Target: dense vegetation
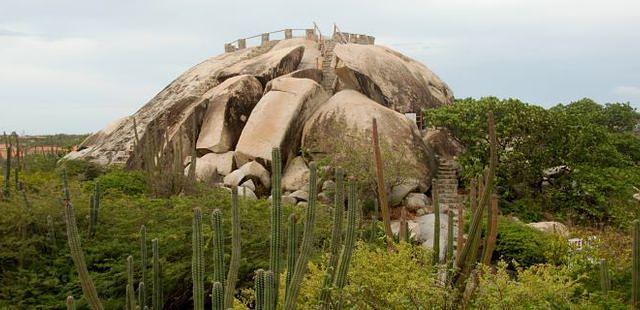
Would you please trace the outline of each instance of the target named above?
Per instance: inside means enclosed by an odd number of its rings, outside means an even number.
[[[498,191],[501,197],[502,212],[511,213],[526,221],[556,219],[594,226],[611,225],[618,227],[628,227],[629,223],[640,216],[640,205],[632,199],[633,187],[640,185],[640,137],[637,132],[640,116],[630,105],[617,103],[601,105],[589,99],[584,99],[565,105],[560,105],[547,109],[527,104],[515,99],[502,100],[492,97],[479,99],[461,99],[452,105],[427,111],[425,117],[426,125],[447,129],[465,145],[466,149],[458,160],[463,168],[463,176],[468,180],[479,172],[486,161],[487,139],[483,129],[486,121],[485,111],[493,110],[496,118],[499,147]],[[544,173],[547,168],[566,166],[557,174],[546,179]]]
[[[632,300],[631,277],[632,272],[631,237],[626,227],[636,217],[637,202],[631,201],[631,185],[638,180],[638,139],[632,132],[639,115],[627,105],[600,106],[587,100],[546,110],[515,101],[486,98],[479,100],[465,99],[454,105],[429,112],[426,118],[431,125],[449,128],[468,147],[460,159],[466,180],[475,179],[489,163],[486,110],[493,109],[496,118],[498,162],[495,187],[500,195],[501,214],[509,213],[525,220],[548,218],[568,219],[587,224],[605,223],[613,229],[601,230],[600,224],[572,228],[571,235],[590,241],[580,250],[570,247],[562,237],[537,231],[506,215],[499,217],[495,250],[488,261],[466,275],[476,285],[471,297],[465,299],[469,308],[488,309],[600,309],[626,309]],[[80,310],[88,308],[67,242],[62,200],[63,170],[69,175],[69,187],[83,249],[90,275],[106,310],[124,308],[128,280],[126,258],[132,254],[134,265],[140,262],[140,227],[145,224],[147,240],[158,238],[163,270],[164,309],[185,309],[193,306],[192,248],[194,209],[202,210],[202,223],[210,223],[213,211],[221,209],[225,248],[224,265],[229,266],[231,249],[231,198],[228,191],[197,182],[177,195],[158,195],[158,181],[150,180],[148,171],[128,171],[117,168],[105,169],[83,161],[58,162],[59,154],[34,154],[24,156],[17,180],[0,178],[1,184],[10,184],[0,203],[0,308],[32,309],[63,309],[67,295],[73,295]],[[399,242],[389,247],[383,223],[371,219],[366,209],[358,217],[357,240],[343,289],[329,288],[345,307],[363,309],[454,308],[461,288],[451,285],[454,263],[435,264],[433,253],[417,244]],[[256,295],[254,288],[255,270],[270,268],[271,201],[262,200],[242,200],[239,204],[242,250],[234,308],[254,307]],[[299,309],[314,309],[327,291],[327,271],[336,266],[331,263],[334,207],[320,204],[316,215],[315,236],[308,267],[297,298]],[[201,225],[204,242],[204,291],[212,292],[214,276],[211,271],[214,234],[211,225]],[[95,184],[100,184],[102,198],[94,234],[89,230],[92,221],[91,202]],[[557,165],[568,165],[572,172],[550,180],[544,187],[542,170]],[[466,231],[471,234],[473,223],[478,223],[477,234],[486,239],[488,224],[477,221],[468,211]],[[308,208],[285,205],[281,219],[295,213],[302,220]],[[606,259],[609,287],[603,288],[599,259]],[[207,292],[203,301],[209,309],[213,300]],[[555,119],[562,115],[566,118],[563,126]],[[134,277],[140,279],[140,268],[136,267]],[[284,303],[284,284],[279,299]]]

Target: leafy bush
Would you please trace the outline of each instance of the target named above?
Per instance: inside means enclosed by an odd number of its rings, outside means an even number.
[[[425,121],[428,126],[448,128],[467,148],[458,159],[463,168],[462,177],[467,181],[480,173],[487,161],[488,142],[483,130],[488,109],[493,110],[496,120],[499,162],[497,174],[500,195],[511,212],[528,219],[539,219],[553,217],[570,219],[580,223],[594,225],[603,222],[625,228],[633,217],[626,217],[630,213],[636,214],[639,204],[630,200],[631,186],[640,182],[640,137],[632,131],[640,119],[640,114],[628,104],[609,104],[602,106],[589,99],[583,99],[567,105],[558,105],[550,109],[530,105],[515,99],[498,99],[492,96],[476,100],[470,98],[458,100],[455,104],[425,111]],[[567,166],[573,171],[566,175],[544,182],[543,170],[562,165]],[[635,211],[628,212],[629,207]]]
[[[432,254],[424,248],[403,243],[397,245],[398,252],[390,252],[385,248],[373,247],[361,242],[357,246],[354,252],[348,275],[348,283],[341,295],[334,293],[334,298],[342,298],[345,308],[366,309],[412,309],[443,308],[446,304],[447,291],[441,282],[436,276],[435,270],[431,263]],[[324,277],[324,266],[316,264],[310,264],[308,274],[301,289],[299,306],[304,309],[313,309],[317,304]]]
[[[573,309],[578,308],[591,309],[606,305],[606,309],[626,309],[626,305],[616,299],[599,296],[590,296],[583,293],[580,283],[573,278],[571,273],[567,267],[558,267],[551,265],[536,265],[526,269],[518,268],[514,279],[507,269],[507,263],[501,262],[493,273],[486,265],[480,273],[478,284],[472,304],[472,308],[485,309]]]
[[[553,235],[542,232],[516,221],[509,220],[505,218],[500,218],[495,252],[493,257],[510,263],[514,262],[519,266],[527,267],[533,265],[543,263],[558,263],[558,260],[562,259],[568,248],[564,240],[560,241]]]
[[[57,169],[60,173],[65,168],[69,177],[76,177],[81,180],[93,180],[104,172],[104,168],[97,164],[89,161],[83,160],[64,160]]]
[[[148,192],[147,182],[143,173],[139,171],[127,171],[119,169],[115,169],[97,178],[95,181],[99,183],[102,190],[105,191],[115,190],[127,195],[140,195]]]

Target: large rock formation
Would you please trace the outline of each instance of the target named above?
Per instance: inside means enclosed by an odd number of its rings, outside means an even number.
[[[146,165],[144,152],[151,149],[158,153],[182,157],[167,163],[189,162],[187,156],[196,153],[196,174],[199,179],[206,180],[214,176],[225,176],[224,183],[243,186],[259,195],[268,194],[271,151],[276,145],[282,149],[285,178],[283,185],[290,191],[307,190],[308,174],[305,161],[315,160],[327,150],[326,140],[339,138],[349,143],[350,136],[339,135],[332,126],[337,123],[363,133],[371,129],[371,118],[377,118],[381,139],[405,158],[407,165],[416,171],[419,185],[411,190],[426,191],[434,172],[435,164],[433,151],[422,139],[417,126],[401,113],[418,113],[422,110],[452,103],[452,94],[447,85],[423,65],[390,49],[372,44],[372,40],[346,44],[308,37],[264,42],[261,46],[236,50],[208,59],[183,73],[133,115],[119,120],[87,138],[76,151],[69,154],[65,159],[86,159],[103,165],[118,164],[137,167]],[[336,77],[336,83],[324,83]],[[308,149],[309,153],[302,154],[301,148]]]
[[[254,159],[264,163],[270,163],[272,147],[281,147],[284,159],[292,158],[299,150],[301,133],[305,123],[318,106],[326,101],[328,96],[319,84],[311,80],[285,77],[277,79],[271,82],[271,90],[263,96],[254,109],[241,135],[236,148],[236,160],[239,165]]]
[[[356,145],[361,142],[354,140],[359,138],[340,131],[347,130],[354,130],[362,132],[371,131],[373,118],[377,119],[378,132],[381,137],[398,156],[404,156],[408,167],[417,173],[417,178],[424,190],[429,185],[436,168],[436,163],[431,151],[422,140],[416,124],[408,120],[404,115],[383,106],[370,99],[361,93],[354,90],[343,90],[333,96],[314,113],[304,127],[302,142],[303,148],[311,154],[326,154],[333,151],[330,142],[337,137],[346,141],[345,145]],[[403,196],[397,199],[402,200]]]
[[[334,50],[336,57],[336,73],[339,79],[339,87],[356,90],[385,106],[402,113],[418,113],[425,109],[437,107],[444,104],[451,104],[453,100],[453,94],[446,84],[440,80],[437,76],[422,64],[414,60],[388,48],[376,45],[338,44]]]

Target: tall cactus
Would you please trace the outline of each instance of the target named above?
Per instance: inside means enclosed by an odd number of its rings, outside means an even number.
[[[141,282],[147,284],[147,280],[146,273],[148,264],[147,263],[147,250],[146,233],[146,229],[145,225],[141,225],[140,232],[140,247],[141,255],[140,260]],[[143,308],[146,303],[146,295],[143,291],[143,303],[140,303],[140,307]]]
[[[135,294],[134,285],[134,269],[133,258],[130,254],[127,258],[126,262],[127,270],[127,286],[126,288],[128,293],[127,296],[127,303],[128,309],[135,310],[136,308]]]
[[[212,214],[212,221],[213,239],[212,243],[213,253],[213,282],[220,282],[224,286],[225,281],[224,252],[223,236],[222,223],[222,213],[219,209],[215,209]],[[221,297],[224,299],[224,296]]]
[[[3,178],[3,196],[7,198],[10,194],[10,183],[12,164],[11,165],[12,157],[12,145],[5,132],[4,134],[5,146],[6,151],[7,151],[6,155],[4,171]]]
[[[222,283],[216,281],[216,282],[213,283],[212,294],[212,309],[215,310],[224,310],[224,300],[223,302],[224,289]]]
[[[270,269],[274,274],[274,284],[277,289],[279,287],[279,283],[281,268],[281,259],[282,243],[281,245],[282,231],[281,225],[282,217],[282,200],[281,177],[282,165],[280,148],[276,147],[272,149],[272,198],[271,221],[271,233],[270,256]],[[278,290],[276,289],[271,301],[275,308],[278,298]]]
[[[432,183],[432,191],[434,211],[434,215],[433,252],[433,258],[432,263],[435,264],[439,263],[440,257],[440,232],[441,228],[440,217],[439,191],[438,180],[433,178]]]
[[[94,186],[94,192],[91,197],[90,210],[90,236],[95,236],[96,231],[98,222],[98,214],[100,206],[101,196],[100,187],[99,182],[96,182]]]
[[[633,306],[636,310],[640,308],[640,221],[636,219],[633,223],[632,234],[633,238],[632,245],[632,288]]]
[[[264,308],[264,296],[265,292],[264,275],[264,270],[259,268],[256,272],[254,283],[255,297],[255,309],[258,310],[263,310]]]
[[[66,300],[66,302],[67,310],[76,310],[76,308],[75,301],[73,296],[68,296]]]
[[[449,209],[447,215],[447,242],[445,259],[448,266],[452,261],[453,263],[453,259],[454,229],[454,215],[451,209]]]
[[[487,234],[484,245],[483,250],[482,263],[486,265],[490,264],[493,253],[496,246],[497,239],[498,221],[498,198],[496,195],[492,195],[490,206],[487,209]]]
[[[194,210],[194,214],[192,226],[193,233],[192,234],[192,270],[193,292],[193,306],[195,310],[204,310],[204,272],[205,274],[204,265],[203,243],[202,228],[202,214],[200,208],[196,207]]]
[[[378,201],[379,201],[381,210],[388,249],[394,249],[393,240],[393,235],[391,230],[390,217],[390,213],[386,191],[386,186],[384,180],[382,157],[379,144],[379,139],[377,127],[377,120],[373,117],[372,124],[372,132],[373,150],[375,162],[377,182]]]
[[[83,293],[89,304],[94,310],[102,310],[103,307],[87,268],[83,252],[81,246],[80,238],[78,233],[74,211],[70,200],[70,196],[68,186],[68,182],[66,174],[66,170],[63,170],[63,179],[64,187],[63,191],[64,195],[64,213],[67,230],[67,237],[71,255],[78,271]]]
[[[271,301],[275,296],[275,289],[276,291],[275,285],[274,274],[270,269],[264,273],[264,285],[265,289],[264,292],[264,307],[263,305],[264,310],[276,310],[275,305]]]
[[[325,288],[321,292],[320,300],[324,308],[328,310],[330,299],[330,290],[327,288],[331,286],[337,268],[342,240],[342,225],[344,209],[344,170],[338,166],[335,171],[335,185],[334,206],[333,223],[331,239],[331,244],[329,256],[329,261],[323,286]]]
[[[138,287],[138,305],[139,309],[143,309],[146,308],[146,295],[145,286],[144,282],[139,282]]]
[[[298,229],[297,216],[293,213],[289,215],[288,228],[288,244],[287,267],[286,283],[285,287],[287,291],[289,289],[291,280],[295,266],[297,256],[298,242],[297,243],[298,236]]]
[[[152,240],[152,254],[153,276],[152,306],[152,310],[159,310],[163,308],[162,290],[161,275],[161,266],[159,258],[159,253],[158,238]]]
[[[231,208],[232,218],[232,251],[226,280],[226,284],[224,298],[224,303],[225,309],[231,308],[233,304],[236,282],[237,283],[240,264],[241,248],[240,221],[237,187],[232,187],[232,204]]]
[[[464,284],[469,272],[475,263],[480,237],[482,219],[484,208],[488,206],[493,186],[495,171],[497,164],[497,141],[495,129],[495,125],[493,113],[489,110],[488,117],[488,132],[490,144],[490,155],[489,166],[485,169],[484,182],[480,181],[480,185],[479,197],[476,209],[473,211],[473,215],[469,230],[469,239],[465,244],[456,261],[456,267],[457,271],[454,277],[454,281],[460,290],[464,290]]]
[[[609,270],[608,265],[606,259],[600,259],[600,265],[599,263],[600,271],[600,279],[601,289],[603,293],[603,294],[607,295],[609,290],[611,289],[611,280],[609,274]]]
[[[346,283],[348,270],[351,260],[352,254],[356,239],[356,233],[358,225],[357,220],[359,206],[357,199],[357,190],[355,182],[349,182],[348,187],[349,192],[348,201],[348,208],[347,229],[345,243],[340,258],[334,282],[334,286],[340,291],[343,289]],[[342,300],[341,298],[336,309],[342,309]]]
[[[309,198],[304,225],[303,239],[302,242],[300,252],[297,258],[290,285],[286,293],[285,300],[285,309],[288,310],[295,309],[300,285],[306,271],[309,258],[313,249],[315,221],[316,221],[316,216],[317,182],[317,167],[315,162],[311,162],[309,166],[310,170],[309,183]]]

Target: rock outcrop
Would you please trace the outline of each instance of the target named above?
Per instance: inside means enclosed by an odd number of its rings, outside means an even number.
[[[428,129],[423,135],[423,139],[427,145],[429,145],[436,155],[440,156],[442,158],[451,158],[457,156],[464,150],[464,146],[450,133],[444,129]]]
[[[206,111],[204,113],[199,135],[197,141],[196,148],[202,152],[214,152],[219,153],[231,151],[235,148],[236,143],[253,108],[262,96],[262,86],[258,80],[254,77],[249,75],[241,75],[229,79],[220,85],[230,84],[204,100],[208,100]]]
[[[255,107],[243,131],[236,148],[236,160],[239,165],[251,160],[257,160],[268,167],[271,159],[271,152],[273,147],[280,147],[283,155],[283,161],[287,162],[289,158],[293,158],[297,154],[300,144],[300,136],[307,120],[317,107],[327,100],[328,96],[319,84],[309,79],[287,78],[283,78],[272,81],[272,90],[264,95]]]
[[[326,142],[338,137],[346,141],[346,145],[358,143],[348,139],[357,139],[352,136],[335,131],[346,128],[361,131],[371,131],[372,125],[372,118],[376,118],[379,134],[397,154],[403,154],[406,160],[407,166],[415,172],[421,188],[426,191],[435,172],[436,163],[431,150],[425,145],[415,123],[410,122],[404,115],[383,106],[354,90],[343,90],[333,96],[314,113],[304,127],[302,140],[303,148],[312,154],[322,155],[331,152],[331,147]],[[402,200],[403,195],[398,202]]]
[[[401,113],[418,113],[424,109],[432,108],[453,103],[453,95],[449,87],[427,68],[420,63],[395,51],[385,47],[374,45],[346,44],[335,45],[334,52],[336,56],[336,73],[339,79],[339,88],[356,90],[366,95],[370,98],[383,105]]]
[[[309,171],[302,154],[309,160],[318,159],[329,151],[329,139],[342,139],[348,146],[354,136],[341,133],[339,127],[366,133],[371,130],[372,118],[377,119],[381,141],[390,147],[415,175],[405,180],[411,182],[388,188],[401,193],[392,197],[396,205],[404,200],[420,209],[424,201],[416,195],[404,199],[412,191],[426,192],[435,171],[435,161],[430,139],[423,140],[415,122],[408,119],[403,113],[416,113],[424,109],[452,103],[452,93],[442,81],[423,65],[390,49],[365,42],[361,44],[344,44],[327,39],[321,43],[309,37],[265,42],[259,47],[237,49],[229,48],[227,53],[208,59],[186,71],[132,115],[118,120],[87,138],[76,151],[67,155],[65,159],[85,159],[104,165],[118,164],[134,168],[146,166],[150,157],[159,154],[170,160],[159,161],[167,171],[181,171],[170,166],[184,164],[178,168],[189,171],[190,156],[196,155],[196,178],[207,182],[222,176],[225,186],[239,186],[246,190],[250,199],[270,193],[271,148],[280,147],[284,166],[282,185],[289,203],[304,203],[304,193],[308,191]],[[330,181],[325,180],[320,200],[330,203],[334,192]],[[324,89],[321,83],[331,80],[333,87]]]

